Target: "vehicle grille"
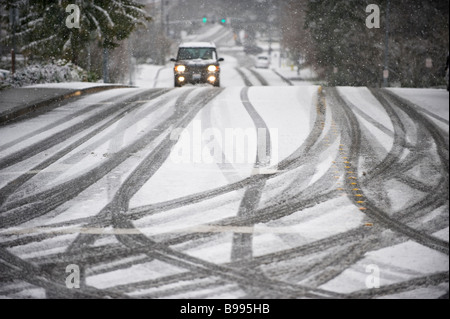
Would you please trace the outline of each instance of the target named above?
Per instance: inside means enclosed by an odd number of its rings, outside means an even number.
[[[188,72],[193,73],[205,73],[207,69],[207,67],[205,66],[188,66]]]

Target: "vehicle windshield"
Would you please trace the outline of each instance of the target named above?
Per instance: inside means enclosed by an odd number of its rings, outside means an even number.
[[[180,48],[178,54],[178,60],[187,60],[198,59],[207,60],[216,59],[216,51],[212,48]]]

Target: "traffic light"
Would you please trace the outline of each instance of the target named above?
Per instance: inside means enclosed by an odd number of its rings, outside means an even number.
[[[222,18],[221,21],[222,24],[226,24],[226,19],[224,18]]]
[[[202,21],[204,22],[202,23],[207,23],[208,22],[208,18],[207,17],[203,17]]]

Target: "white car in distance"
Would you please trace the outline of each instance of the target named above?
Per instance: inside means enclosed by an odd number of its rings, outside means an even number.
[[[270,59],[268,55],[258,55],[256,59],[255,68],[266,68],[266,69],[270,67]]]

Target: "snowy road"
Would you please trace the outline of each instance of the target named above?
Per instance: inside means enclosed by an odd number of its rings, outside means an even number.
[[[296,298],[448,298],[449,258],[448,148],[449,144],[448,92],[441,90],[376,89],[347,87],[325,88],[317,85],[291,82],[273,70],[255,70],[251,64],[238,63],[239,56],[230,54],[223,65],[223,87],[191,86],[174,90],[171,69],[142,65],[137,88],[118,89],[70,99],[59,107],[33,118],[0,127],[0,296],[7,298],[103,298]],[[77,274],[66,270],[68,266],[80,271],[80,288],[69,288]]]

